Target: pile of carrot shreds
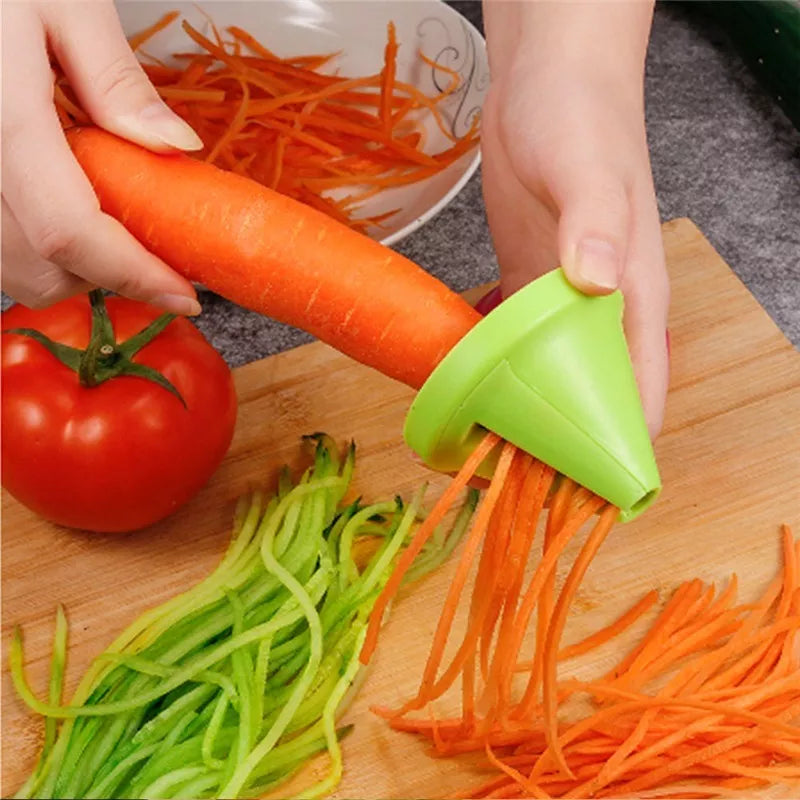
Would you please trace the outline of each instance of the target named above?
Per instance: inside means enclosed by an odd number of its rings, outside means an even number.
[[[335,58],[336,53],[280,58],[240,27],[227,27],[227,42],[212,21],[213,41],[182,19],[189,45],[199,45],[201,52],[178,52],[171,55],[176,67],[145,54],[141,58],[143,68],[167,104],[193,127],[205,145],[197,157],[256,181],[315,208],[362,232],[396,214],[396,210],[370,217],[355,217],[362,203],[385,189],[414,183],[436,175],[478,143],[476,124],[460,139],[447,128],[439,104],[459,89],[459,74],[419,52],[419,58],[450,81],[443,91],[432,97],[396,77],[397,42],[394,24],[389,23],[383,68],[374,75],[351,78],[319,71]],[[66,78],[57,71],[55,102],[64,127],[89,122]],[[430,114],[452,145],[441,153],[431,154],[424,152],[424,131],[419,121],[420,113]],[[149,39],[175,21],[180,14],[176,10],[128,40],[133,50],[138,52]]]
[[[619,510],[489,432],[418,531],[375,606],[361,659],[368,662],[376,645],[382,614],[401,584],[403,573],[491,449],[502,447],[496,471],[475,516],[442,611],[417,695],[397,709],[375,708],[396,729],[429,738],[432,756],[478,755],[489,772],[485,783],[459,791],[454,797],[719,797],[782,784],[800,794],[800,579],[800,546],[786,525],[782,530],[783,569],[754,604],[736,604],[737,582],[735,574],[721,593],[698,579],[679,584],[640,643],[604,675],[587,682],[559,676],[557,663],[593,650],[629,628],[658,602],[658,593],[649,592],[613,624],[566,648],[560,643],[568,613],[585,572],[614,523]],[[444,654],[465,582],[478,562],[466,628],[455,653],[445,665]],[[595,520],[557,595],[555,589],[556,567],[565,548],[590,519]],[[453,718],[437,718],[432,705],[460,679],[461,714]],[[527,582],[526,571],[542,513],[546,513],[540,561]],[[527,633],[536,615],[532,658],[522,659]],[[569,716],[570,705],[589,700],[591,712]]]

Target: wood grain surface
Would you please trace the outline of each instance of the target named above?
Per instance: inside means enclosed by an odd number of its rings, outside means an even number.
[[[240,409],[234,442],[221,468],[198,497],[169,520],[136,534],[104,536],[61,529],[37,518],[3,492],[2,512],[2,797],[13,793],[33,766],[43,726],[16,698],[6,668],[8,642],[15,622],[24,625],[28,675],[37,692],[44,693],[54,610],[58,602],[65,604],[71,627],[67,688],[73,687],[91,658],[143,610],[168,598],[207,575],[226,546],[235,498],[253,486],[271,484],[281,463],[299,464],[301,434],[324,429],[342,442],[353,437],[360,448],[355,490],[371,499],[410,494],[423,480],[431,480],[431,502],[448,481],[416,464],[400,437],[411,391],[316,342],[235,370]],[[565,633],[566,643],[611,620],[650,588],[668,591],[682,580],[696,576],[722,585],[734,571],[739,575],[742,600],[757,595],[779,565],[779,524],[787,522],[800,534],[800,356],[690,221],[674,220],[663,229],[673,291],[671,318],[672,373],[666,425],[655,446],[665,488],[657,504],[635,522],[617,527],[588,572]],[[453,564],[406,592],[387,624],[366,684],[346,717],[356,728],[344,743],[345,775],[337,797],[366,798],[431,797],[470,783],[477,772],[470,764],[430,759],[415,738],[394,732],[368,711],[371,703],[394,704],[415,691]],[[589,675],[607,666],[648,622],[649,616],[626,637],[570,665],[572,674]],[[321,758],[301,774],[302,784],[326,768]]]

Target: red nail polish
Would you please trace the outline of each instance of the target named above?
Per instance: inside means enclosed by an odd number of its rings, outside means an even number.
[[[492,289],[475,304],[475,309],[484,316],[498,306],[502,301],[502,296],[500,286],[498,285]]]

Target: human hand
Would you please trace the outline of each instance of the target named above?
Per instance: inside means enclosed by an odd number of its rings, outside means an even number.
[[[3,4],[2,147],[2,233],[3,289],[17,301],[34,308],[46,306],[97,285],[130,298],[150,302],[180,315],[201,312],[192,285],[137,242],[120,223],[102,212],[89,182],[72,155],[53,106],[53,77],[48,58],[48,45],[94,123],[114,133],[156,151],[193,150],[203,146],[196,134],[161,101],[128,46],[111,0],[92,0],[77,7],[66,0],[47,2],[12,0]]]
[[[651,15],[650,3],[484,3],[493,81],[482,113],[483,185],[488,219],[501,271],[501,291],[505,297],[559,264],[572,284],[588,294],[606,294],[620,287],[625,299],[625,330],[649,430],[653,439],[661,430],[668,381],[667,324],[669,288],[644,126],[643,87],[644,54]]]

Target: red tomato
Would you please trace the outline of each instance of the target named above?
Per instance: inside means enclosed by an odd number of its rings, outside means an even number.
[[[230,445],[236,417],[237,402],[231,372],[221,357],[188,319],[176,318],[154,339],[133,356],[132,361],[154,368],[175,386],[187,404],[151,380],[130,376],[118,376],[91,388],[82,386],[76,373],[63,364],[42,345],[22,334],[2,333],[2,485],[23,504],[45,518],[65,526],[104,532],[131,531],[161,520],[184,504],[204,485],[220,463]],[[84,349],[90,339],[90,303],[84,295],[38,311],[18,305],[2,314],[2,328],[33,328],[57,342]],[[139,332],[162,313],[149,305],[113,296],[105,301],[118,344]]]

